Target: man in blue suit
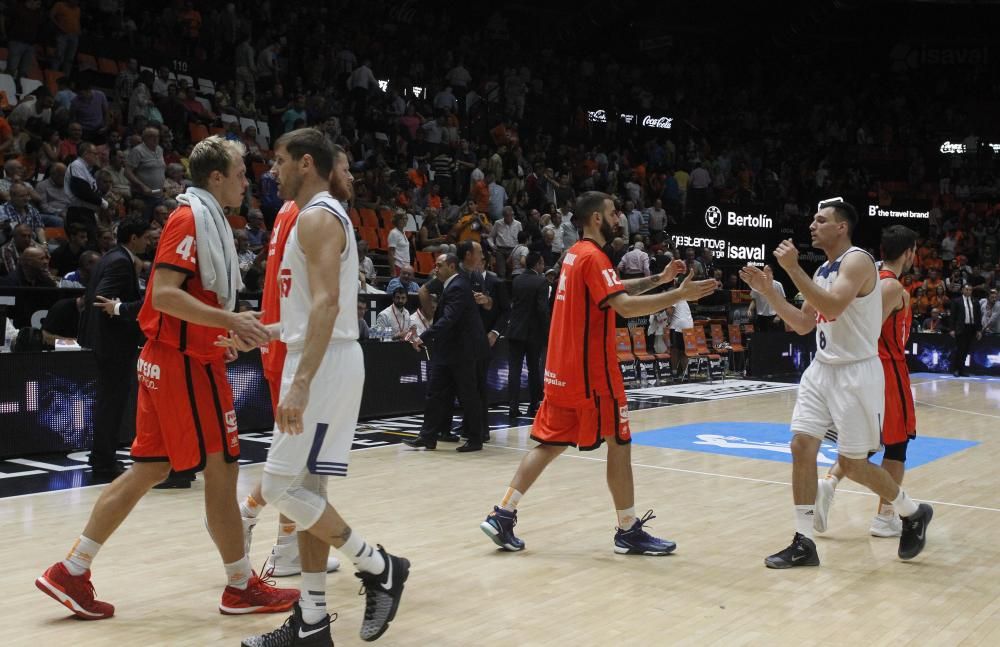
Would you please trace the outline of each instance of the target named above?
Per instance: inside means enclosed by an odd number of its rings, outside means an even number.
[[[435,449],[438,436],[449,433],[456,394],[464,412],[467,442],[456,449],[460,452],[481,451],[486,430],[481,412],[481,397],[478,386],[485,376],[478,374],[484,370],[489,351],[481,318],[468,280],[459,270],[459,259],[453,254],[442,254],[436,259],[437,277],[443,284],[443,291],[437,306],[433,323],[412,345],[419,351],[427,344],[430,348],[430,378],[427,391],[424,420],[419,438],[404,442],[414,448]]]

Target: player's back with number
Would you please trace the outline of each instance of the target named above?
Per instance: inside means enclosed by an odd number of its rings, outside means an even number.
[[[221,307],[216,294],[205,289],[202,284],[197,262],[196,230],[193,213],[189,206],[179,206],[169,217],[159,240],[151,274],[147,287],[147,296],[138,316],[139,325],[147,339],[159,341],[188,355],[206,362],[223,358],[224,350],[214,345],[217,336],[228,334],[226,330],[192,324],[155,309],[152,298],[156,269],[161,267],[186,274],[188,278],[184,284],[184,290],[199,301],[214,307]]]

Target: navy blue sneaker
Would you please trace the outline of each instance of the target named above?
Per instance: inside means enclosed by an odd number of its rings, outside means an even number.
[[[629,530],[617,529],[614,540],[614,552],[620,554],[659,556],[672,553],[676,548],[676,543],[654,537],[643,530],[643,526],[655,517],[649,509],[642,518],[635,521]]]
[[[517,511],[506,511],[495,505],[494,509],[480,525],[481,530],[498,546],[506,551],[515,552],[523,550],[525,546],[524,542],[514,535],[513,529],[517,522]]]

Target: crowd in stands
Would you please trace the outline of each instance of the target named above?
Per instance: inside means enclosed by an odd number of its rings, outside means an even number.
[[[297,3],[293,8],[266,1],[141,3],[9,0],[6,7],[7,67],[16,88],[0,121],[0,154],[4,159],[0,190],[0,273],[9,285],[43,286],[85,283],[84,251],[107,251],[121,217],[142,213],[160,228],[187,184],[186,158],[194,142],[212,132],[246,144],[252,187],[241,214],[233,214],[240,260],[251,290],[259,284],[269,227],[282,203],[267,168],[271,144],[283,131],[314,126],[351,153],[356,199],[350,207],[362,245],[361,291],[386,291],[392,277],[414,273],[418,282],[430,272],[424,253],[450,252],[462,240],[481,242],[489,269],[508,278],[525,271],[527,254],[539,252],[546,268],[557,267],[561,253],[578,239],[572,211],[576,195],[589,189],[610,192],[619,203],[619,227],[610,254],[623,276],[656,273],[670,257],[686,259],[692,271],[738,289],[734,268],[721,265],[708,250],[674,248],[668,233],[712,204],[770,205],[784,234],[803,242],[817,201],[832,195],[864,196],[885,205],[910,199],[930,204],[930,217],[913,273],[904,279],[914,298],[915,318],[923,330],[947,329],[947,301],[969,283],[983,302],[995,298],[1000,272],[1000,179],[991,142],[975,134],[983,123],[975,105],[953,106],[955,87],[976,87],[984,103],[1000,98],[1000,87],[978,67],[896,69],[888,56],[859,75],[847,57],[841,70],[815,72],[808,50],[770,67],[766,58],[725,62],[698,42],[688,42],[641,64],[602,45],[565,57],[565,43],[510,47],[511,33],[545,31],[513,19],[501,9],[463,18],[410,10],[395,14],[391,3]],[[676,115],[669,131],[587,118],[595,106],[613,115],[625,110]],[[88,66],[113,41],[135,54],[120,61],[114,74]],[[182,57],[192,68],[226,70],[209,85],[159,64]],[[963,144],[963,153],[945,154],[936,149],[944,137]],[[46,82],[22,96],[31,74]],[[826,93],[827,87],[851,87],[850,93]],[[461,34],[442,42],[441,33]]]

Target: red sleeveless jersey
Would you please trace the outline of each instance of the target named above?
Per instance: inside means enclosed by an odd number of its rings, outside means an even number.
[[[879,357],[884,360],[905,361],[905,345],[909,336],[912,320],[912,307],[908,304],[905,308],[895,311],[883,322],[878,345]],[[888,270],[880,270],[879,279],[897,279],[896,275]]]
[[[280,321],[280,294],[278,286],[278,276],[287,240],[299,214],[298,207],[294,201],[286,201],[277,214],[269,243],[261,307],[262,312],[261,323],[270,324]],[[262,363],[266,374],[280,377],[287,350],[285,344],[279,340],[272,340],[268,345],[262,348]]]

